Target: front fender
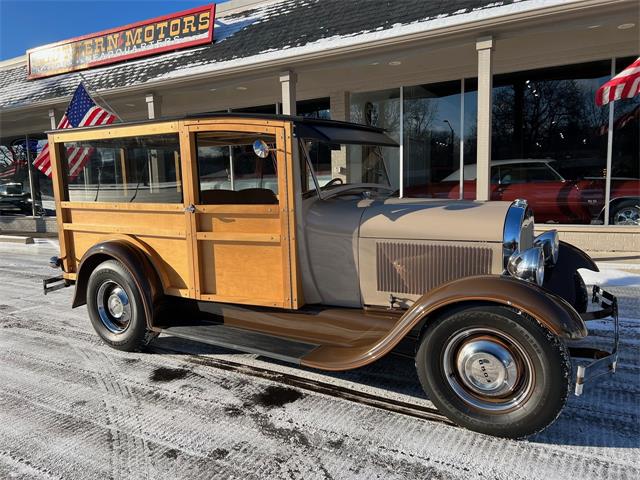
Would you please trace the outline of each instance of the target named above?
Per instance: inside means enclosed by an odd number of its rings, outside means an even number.
[[[114,259],[120,262],[131,275],[141,295],[148,325],[152,329],[154,315],[163,293],[161,281],[155,269],[146,255],[128,241],[120,240],[110,240],[93,245],[83,256],[80,262],[76,278],[74,297],[72,303],[72,308],[86,304],[86,291],[89,278],[94,269],[101,263],[110,259]]]
[[[533,284],[510,277],[493,275],[468,277],[447,283],[425,294],[408,309],[384,337],[370,344],[357,349],[340,347],[323,347],[315,350],[301,360],[302,365],[328,370],[344,370],[361,367],[382,357],[394,348],[407,334],[424,320],[429,321],[429,317],[437,314],[447,307],[463,304],[467,302],[485,302],[512,307],[531,316],[556,335],[565,339],[579,339],[588,335],[585,323],[576,311],[564,299]]]
[[[548,290],[561,297],[576,309],[580,303],[580,298],[585,293],[577,290],[584,287],[578,282],[576,282],[575,275],[578,269],[583,268],[598,272],[599,270],[597,266],[591,258],[584,252],[571,244],[560,241],[558,260],[554,266],[546,268],[543,287]]]
[[[465,278],[448,283],[422,296],[404,315],[407,319],[422,318],[443,307],[465,301],[481,301],[499,304],[515,308],[528,314],[561,338],[570,339],[577,339],[585,337],[588,332],[585,324],[581,317],[569,303],[559,296],[544,290],[535,284],[506,276],[478,276]]]

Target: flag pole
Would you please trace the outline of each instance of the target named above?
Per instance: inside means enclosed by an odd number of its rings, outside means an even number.
[[[86,84],[88,88],[94,92],[93,95],[88,89],[87,92],[92,98],[92,100],[94,95],[104,103],[104,105],[108,107],[109,111],[113,113],[119,121],[124,123],[122,119],[117,112],[101,95],[97,93],[97,91],[81,72],[78,73],[82,80],[82,82]],[[95,104],[99,102],[95,102],[95,98],[94,100]]]

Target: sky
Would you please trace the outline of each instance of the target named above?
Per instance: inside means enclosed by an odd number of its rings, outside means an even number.
[[[0,60],[4,60],[25,54],[27,49],[46,44],[131,23],[212,3],[221,3],[221,0],[77,0],[0,0]]]

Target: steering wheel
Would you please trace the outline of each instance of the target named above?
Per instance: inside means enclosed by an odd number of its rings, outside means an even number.
[[[327,187],[335,185],[340,185],[344,184],[343,178],[337,177],[335,178],[334,178],[325,184],[324,187]]]

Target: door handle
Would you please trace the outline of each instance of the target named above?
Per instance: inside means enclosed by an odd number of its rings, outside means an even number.
[[[184,212],[193,213],[195,213],[196,209],[196,207],[192,204],[191,203],[188,207],[184,208]]]

